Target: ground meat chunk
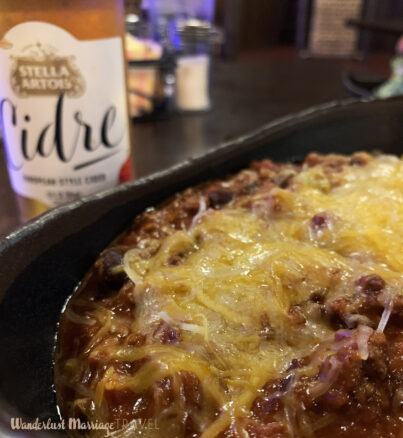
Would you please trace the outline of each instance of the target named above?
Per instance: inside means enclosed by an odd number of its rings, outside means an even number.
[[[133,292],[134,286],[130,283],[126,283],[118,293],[108,298],[103,299],[102,303],[110,309],[113,313],[115,315],[129,319],[133,317],[135,309],[135,301],[133,296]]]
[[[248,435],[249,433],[250,438],[285,438],[289,436],[287,426],[279,422],[274,422],[267,424],[252,424],[247,427]]]
[[[288,314],[289,320],[291,325],[300,325],[305,324],[306,320],[306,319],[299,305],[293,305],[289,307]]]
[[[255,418],[264,423],[270,423],[275,421],[275,415],[283,409],[282,395],[288,390],[291,384],[291,375],[284,378],[273,380],[269,380],[263,387],[261,391],[263,394],[255,399],[251,410]]]
[[[349,162],[350,165],[353,166],[363,166],[367,164],[372,158],[370,155],[364,152],[358,152],[354,154],[353,154]]]
[[[180,373],[180,377],[182,381],[184,397],[188,406],[199,407],[202,395],[201,392],[201,386],[199,378],[191,372],[181,371]]]
[[[285,169],[281,171],[273,178],[273,182],[281,188],[287,188],[291,185],[293,177],[295,176],[296,172],[295,170],[291,169]]]
[[[371,292],[371,287],[379,288],[381,283],[376,279],[373,284],[369,281],[368,292],[363,291],[361,286],[358,286],[358,291],[350,296],[341,296],[326,302],[322,307],[322,313],[328,317],[334,328],[353,328],[360,324],[376,327],[378,323],[384,308],[383,303],[381,299],[382,295],[376,290]],[[364,288],[367,282],[363,281]]]
[[[268,159],[265,159],[261,161],[255,161],[251,162],[250,167],[252,169],[260,173],[263,171],[271,170],[274,173],[278,173],[281,168],[282,167],[278,164]]]
[[[386,341],[385,335],[382,333],[376,333],[371,337],[371,341],[369,343],[369,355],[368,360],[363,363],[363,370],[365,375],[373,379],[380,379],[384,380],[387,378],[388,372],[387,354]]]
[[[174,400],[175,395],[172,386],[172,378],[168,377],[160,380],[154,383],[153,387],[154,409],[154,415],[158,415],[161,411],[169,406]]]
[[[315,153],[310,153],[306,158],[304,162],[308,167],[322,166],[323,170],[326,172],[338,172],[342,170],[344,166],[349,163],[349,158],[345,156],[333,154],[326,155],[322,155]]]
[[[153,412],[152,399],[150,393],[139,394],[135,393],[128,389],[116,390],[105,390],[105,399],[108,405],[109,411],[109,421],[111,422],[124,421],[122,420],[130,421],[136,418],[150,418]]]
[[[127,338],[126,342],[128,346],[133,346],[138,347],[146,344],[146,335],[137,333],[131,333]]]

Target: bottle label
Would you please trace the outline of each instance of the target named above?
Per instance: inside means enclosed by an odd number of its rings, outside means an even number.
[[[120,176],[127,174],[127,162],[130,151],[123,48],[121,38],[117,37],[97,40],[79,41],[63,29],[48,23],[38,22],[26,22],[10,29],[0,43],[0,119],[10,179],[14,190],[20,195],[41,201],[47,205],[52,206],[78,199],[82,196],[109,188],[119,183]]]

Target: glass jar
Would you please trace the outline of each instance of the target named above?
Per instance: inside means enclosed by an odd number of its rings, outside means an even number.
[[[179,112],[201,112],[210,110],[212,106],[211,99],[211,71],[213,50],[215,44],[219,39],[219,34],[217,30],[208,23],[195,19],[191,19],[179,23],[178,31],[177,33],[180,39],[181,45],[180,49],[177,53],[176,86],[176,107]]]

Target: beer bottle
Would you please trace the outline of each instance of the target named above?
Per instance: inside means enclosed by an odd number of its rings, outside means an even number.
[[[126,74],[123,42],[124,32],[124,9],[123,0],[5,0],[0,2],[0,120],[8,170],[12,186],[17,195],[22,219],[26,220],[54,206],[77,199],[85,195],[106,189],[131,178],[130,147],[130,135],[126,88]]]

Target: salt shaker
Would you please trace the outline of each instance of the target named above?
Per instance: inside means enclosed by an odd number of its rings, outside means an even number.
[[[212,105],[211,101],[210,86],[212,56],[214,45],[219,38],[218,31],[209,23],[195,19],[190,19],[179,23],[177,31],[181,44],[181,48],[177,55],[176,84],[176,107],[179,112],[199,112],[208,111]]]

